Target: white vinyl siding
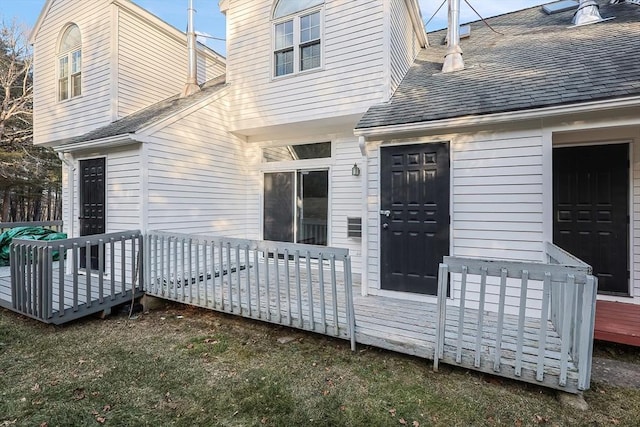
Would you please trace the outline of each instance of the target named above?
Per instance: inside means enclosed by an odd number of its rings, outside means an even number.
[[[390,95],[395,91],[420,50],[420,46],[412,24],[409,12],[407,8],[405,0],[391,0],[391,17],[390,40],[390,74],[391,80]]]
[[[229,237],[256,238],[257,234],[250,232],[257,229],[255,195],[259,188],[259,182],[249,182],[247,171],[250,164],[258,159],[257,146],[249,147],[242,141],[224,130],[225,117],[218,106],[211,104],[154,133],[148,147],[148,229],[153,230],[162,230],[191,233],[212,233]],[[249,206],[248,197],[253,194],[254,203]]]
[[[180,93],[185,85],[187,72],[187,61],[186,38],[182,40],[173,37],[141,17],[121,8],[119,13],[118,46],[118,119],[154,103]],[[199,71],[198,76],[199,84],[225,72],[221,62],[214,61],[212,57],[200,54],[198,60]]]
[[[362,158],[356,137],[350,138],[340,138],[333,141],[335,147],[334,151],[335,155],[334,165],[331,171],[330,180],[331,197],[330,206],[330,227],[331,233],[330,242],[331,246],[349,249],[352,257],[352,267],[354,272],[361,273],[361,238],[347,238],[347,217],[362,217],[362,180],[367,178],[362,175],[353,177],[351,171],[355,162],[362,169]]]
[[[142,200],[140,151],[139,144],[135,146],[109,151],[106,157],[106,215],[107,220],[106,227],[107,232],[141,229],[140,212]]]
[[[110,9],[108,0],[95,0],[90,8],[78,7],[77,1],[67,0],[59,0],[53,3],[37,35],[34,45],[34,118],[34,143],[39,144],[80,135],[92,129],[109,123],[111,119],[110,110],[111,101],[109,96],[111,84],[109,80],[110,54]],[[76,23],[81,33],[82,39],[82,95],[62,101],[58,101],[58,73],[57,60],[58,44],[61,33],[70,22]]]
[[[478,134],[470,140],[462,138],[454,140],[452,153],[453,213],[452,224],[453,254],[457,256],[529,261],[543,261],[543,188],[542,137],[508,133],[485,138]]]
[[[322,39],[324,59],[324,66],[319,69],[272,80],[272,55],[271,34],[273,30],[270,17],[272,1],[244,1],[232,0],[227,14],[228,24],[228,80],[233,90],[231,106],[232,130],[258,128],[263,126],[363,113],[369,106],[382,101],[384,93],[383,83],[383,4],[379,1],[327,2],[324,7],[324,25]]]

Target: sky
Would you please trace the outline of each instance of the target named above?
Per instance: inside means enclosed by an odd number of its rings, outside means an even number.
[[[477,16],[465,1],[467,1],[485,18],[516,10],[552,2],[554,0],[461,0],[461,23],[478,20]],[[133,0],[134,2],[182,31],[186,30],[188,0]],[[218,0],[194,0],[194,6],[196,10],[195,25],[197,31],[219,38],[224,39],[225,35],[225,18],[218,10]],[[46,0],[0,0],[0,19],[6,22],[15,19],[30,28],[34,25]],[[419,0],[424,21],[428,21],[443,2],[443,0]],[[446,27],[447,13],[447,7],[445,3],[436,16],[432,20],[426,28],[430,31]],[[225,43],[221,40],[207,39],[207,45],[225,55]],[[92,0],[84,0],[88,5]]]

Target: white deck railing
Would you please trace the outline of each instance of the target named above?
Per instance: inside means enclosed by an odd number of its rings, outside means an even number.
[[[12,308],[16,311],[46,322],[54,316],[62,317],[69,316],[76,318],[89,311],[98,312],[103,305],[112,306],[112,302],[127,295],[127,291],[141,292],[142,272],[141,266],[142,252],[142,236],[139,231],[128,231],[116,233],[94,235],[75,238],[49,241],[41,241],[14,239],[10,246],[11,288]],[[97,268],[92,268],[92,247],[97,261]]]
[[[150,231],[145,238],[145,291],[150,295],[238,315],[262,320],[348,339],[355,347],[355,318],[353,308],[351,262],[348,250],[318,246],[268,241],[261,241]]]
[[[597,280],[591,273],[590,267],[551,244],[546,244],[552,263],[530,263],[451,257],[445,257],[439,271],[438,308],[439,312],[434,359],[434,369],[438,367],[439,360],[533,382],[546,383],[545,372],[558,371],[558,383],[554,386],[573,388],[573,384],[567,384],[569,376],[577,373],[574,383],[578,390],[588,390],[591,373],[591,363]],[[465,322],[471,322],[475,331],[473,336],[465,335]],[[463,348],[472,352],[472,360],[463,360]],[[556,354],[553,366],[549,366],[549,353]]]

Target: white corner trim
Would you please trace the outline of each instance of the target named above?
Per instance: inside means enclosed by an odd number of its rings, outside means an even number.
[[[419,4],[417,0],[405,0],[405,3],[410,15],[410,18],[415,32],[416,32],[419,41],[422,48],[429,46],[428,41],[426,30],[424,25],[420,8]]]

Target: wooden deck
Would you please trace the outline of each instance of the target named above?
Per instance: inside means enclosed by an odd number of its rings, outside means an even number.
[[[113,281],[105,281],[103,284],[102,293],[96,277],[92,277],[89,297],[87,297],[86,275],[78,275],[78,302],[74,307],[73,290],[73,275],[66,275],[65,280],[63,305],[65,310],[60,311],[60,295],[56,287],[53,291],[52,307],[54,308],[50,316],[48,316],[47,323],[56,324],[62,324],[79,318],[109,310],[116,306],[130,301],[132,296],[132,290],[130,285],[123,286],[121,282]],[[0,306],[12,310],[10,267],[0,267]],[[139,297],[144,293],[137,288],[134,297]],[[29,313],[20,313],[42,321],[42,319]],[[111,297],[111,286],[115,288],[114,296]],[[54,275],[58,270],[54,264]]]
[[[222,277],[196,281],[184,287],[165,282],[150,293],[161,298],[246,317],[306,330],[349,340],[344,292],[338,292],[336,300],[327,286],[322,296],[316,285],[310,294],[304,285],[299,295],[295,286],[286,286],[281,272],[279,280],[273,267],[267,273],[263,263]],[[477,310],[465,309],[462,360],[457,357],[457,339],[459,311],[455,306],[447,310],[444,358],[440,361],[452,365],[473,366],[477,355],[480,362],[476,370],[574,393],[578,391],[578,370],[570,359],[568,364],[566,386],[560,386],[561,342],[551,322],[546,322],[546,340],[544,354],[544,373],[541,382],[536,379],[540,352],[539,347],[540,320],[532,318],[525,319],[524,348],[520,373],[516,375],[516,351],[519,317],[511,314],[504,317],[499,371],[494,369],[495,355],[495,340],[498,324],[497,313],[486,312],[483,319],[480,353],[475,353],[478,324],[470,319],[477,319]],[[436,302],[424,302],[370,295],[361,296],[360,275],[354,274],[355,341],[360,344],[369,345],[432,360],[436,346],[436,329],[438,325],[438,310]],[[265,289],[255,286],[253,279],[257,273],[263,279],[270,276],[270,292],[268,296]],[[318,284],[318,277],[315,270],[311,282]],[[307,284],[307,278],[302,271],[301,282]],[[338,279],[339,288],[345,281]],[[251,283],[248,293],[246,283]]]
[[[640,347],[640,305],[599,300],[596,304],[595,333],[594,338],[598,340]]]

